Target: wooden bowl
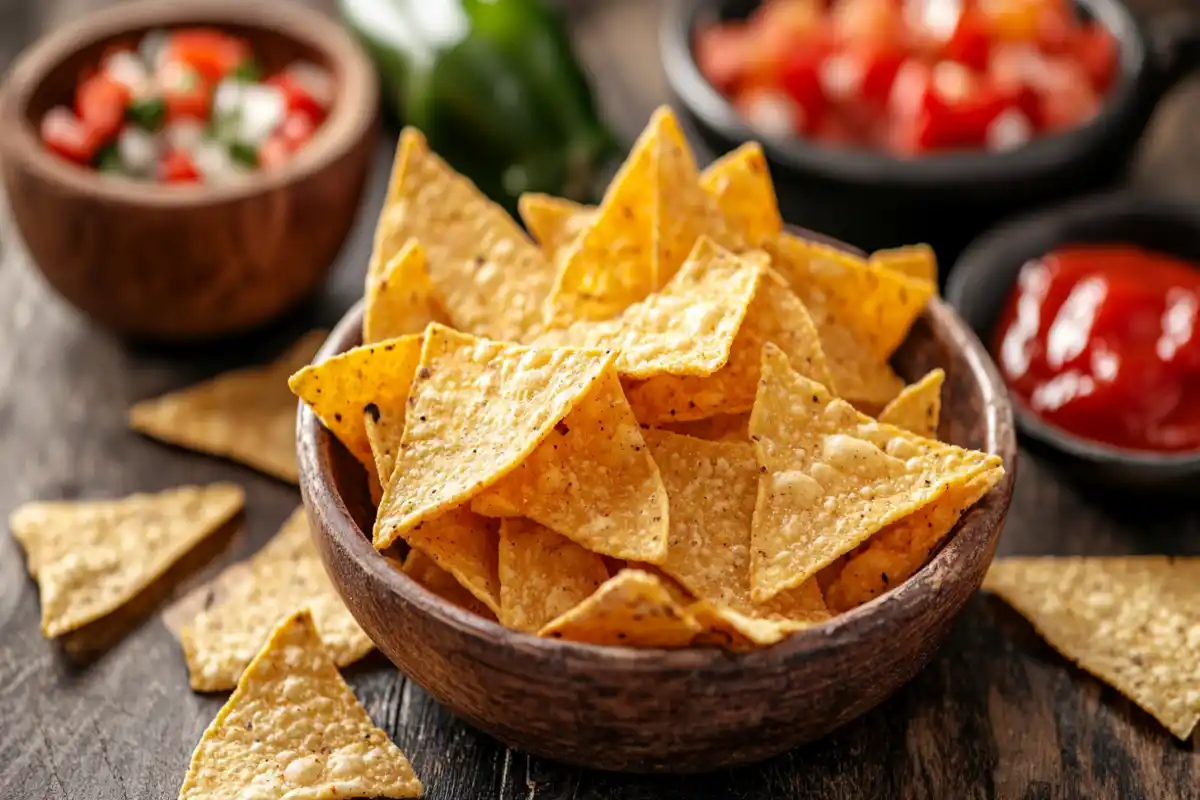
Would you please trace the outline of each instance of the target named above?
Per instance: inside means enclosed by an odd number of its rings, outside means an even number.
[[[205,338],[244,330],[276,317],[314,292],[325,276],[354,219],[374,143],[378,83],[361,50],[334,20],[285,0],[147,0],[88,15],[44,38],[20,57],[0,92],[0,153],[4,182],[17,224],[34,259],[51,285],[67,300],[101,325],[135,337],[171,341]],[[149,29],[193,24],[214,25],[246,37],[268,73],[300,58],[325,65],[335,77],[339,90],[331,114],[312,139],[288,165],[221,186],[164,186],[104,177],[49,153],[39,144],[38,123],[53,105],[68,104],[81,70],[96,65],[107,47],[118,42],[132,45]]]
[[[326,567],[352,614],[390,660],[440,702],[483,731],[524,752],[587,767],[634,772],[700,772],[761,760],[822,736],[879,704],[928,662],[968,597],[978,588],[992,558],[1011,497],[1017,454],[1011,412],[1002,381],[975,336],[941,300],[933,300],[894,360],[900,373],[910,380],[937,366],[946,370],[941,437],[1003,456],[1008,475],[963,520],[940,552],[911,579],[869,603],[767,649],[735,654],[712,648],[653,650],[595,646],[541,638],[509,630],[443,601],[395,569],[373,550],[370,537],[374,515],[362,468],[303,405],[297,424],[301,490]],[[325,359],[360,343],[362,307],[355,307],[340,323],[316,359]]]

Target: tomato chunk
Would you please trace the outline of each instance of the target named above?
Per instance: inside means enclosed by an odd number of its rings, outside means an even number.
[[[277,88],[283,93],[287,111],[303,113],[318,121],[324,118],[332,103],[334,90],[332,77],[318,67],[309,66],[289,68],[267,79],[266,84]]]
[[[100,140],[106,141],[114,137],[121,127],[126,107],[130,98],[129,88],[105,72],[97,72],[84,79],[77,88],[75,104],[78,117]]]
[[[748,53],[753,44],[749,30],[743,26],[716,25],[702,30],[696,36],[696,58],[701,71],[715,87],[723,91],[730,90],[744,76],[749,59]],[[270,81],[275,81],[287,94],[287,88],[282,85],[282,76],[277,76]]]
[[[978,10],[968,8],[961,15],[953,35],[943,48],[943,57],[957,62],[979,71],[985,70],[988,66],[991,42],[987,19]]]
[[[166,122],[173,122],[186,119],[206,121],[210,114],[212,90],[210,84],[193,68],[177,62],[168,62],[163,66],[158,77],[165,105]]]
[[[161,158],[158,167],[158,176],[161,181],[167,183],[187,183],[198,182],[201,176],[191,157],[186,152],[175,150],[167,150]]]
[[[258,153],[258,164],[260,168],[267,169],[278,167],[291,159],[292,155],[292,149],[286,141],[279,135],[275,135],[264,142]]]
[[[273,136],[281,139],[291,152],[295,151],[312,138],[317,128],[317,122],[308,114],[302,111],[295,111],[288,115]]]
[[[168,35],[166,60],[184,64],[195,70],[208,82],[214,83],[233,72],[250,58],[251,52],[246,41],[215,29],[203,28],[178,29]]]
[[[78,118],[70,109],[60,106],[49,110],[41,121],[40,130],[41,139],[47,148],[65,158],[79,164],[86,164],[91,162],[102,145],[101,138]]]
[[[1117,49],[1115,41],[1105,30],[1093,25],[1079,35],[1075,43],[1075,56],[1090,79],[1093,88],[1099,92],[1106,92],[1110,87],[1116,70],[1117,60]]]

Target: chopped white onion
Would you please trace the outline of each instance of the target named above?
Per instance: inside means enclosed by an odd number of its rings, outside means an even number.
[[[801,122],[803,110],[788,95],[773,91],[760,91],[752,96],[741,107],[742,112],[751,127],[768,139],[784,139],[794,136]]]
[[[118,156],[125,171],[134,176],[147,176],[152,173],[157,160],[159,145],[157,138],[152,134],[136,126],[128,125],[121,130],[116,143]]]
[[[101,63],[101,70],[113,79],[128,88],[133,97],[142,97],[150,87],[150,76],[143,61],[131,51],[121,50],[106,56]]]
[[[819,69],[819,77],[823,93],[832,100],[839,101],[848,100],[858,94],[863,80],[862,62],[847,53],[841,53],[825,59]]]
[[[912,30],[929,36],[936,40],[944,43],[952,38],[956,30],[963,11],[963,0],[906,0],[903,13],[908,27]]]
[[[166,59],[168,39],[166,32],[162,30],[153,30],[144,35],[138,44],[138,53],[144,64],[150,72],[157,72],[164,64]]]
[[[168,123],[163,130],[163,137],[169,149],[191,154],[198,147],[205,137],[205,127],[200,121],[185,118]]]
[[[987,148],[991,151],[1006,151],[1022,146],[1033,138],[1033,127],[1026,114],[1018,109],[1010,108],[1002,112],[992,121],[987,130]]]
[[[282,122],[286,115],[286,99],[282,91],[275,87],[262,84],[250,84],[228,79],[219,84],[213,99],[213,112],[221,138],[256,148],[270,136]]]
[[[205,183],[217,184],[226,183],[240,174],[242,170],[232,158],[227,148],[219,142],[206,140],[199,143],[191,153],[194,165],[203,178]]]

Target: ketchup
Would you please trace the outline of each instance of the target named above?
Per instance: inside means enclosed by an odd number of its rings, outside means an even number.
[[[1200,332],[1196,323],[1200,307],[1200,267],[1177,258],[1131,246],[1106,244],[1067,246],[1024,265],[994,333],[994,355],[1011,390],[1028,409],[1048,423],[1082,437],[1122,448],[1170,452],[1200,450]]]

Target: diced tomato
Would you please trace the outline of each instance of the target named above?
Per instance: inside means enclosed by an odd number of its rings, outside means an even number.
[[[987,20],[977,9],[967,8],[961,15],[953,35],[942,50],[943,57],[965,65],[975,70],[984,71],[988,66],[991,43]]]
[[[822,72],[824,63],[831,53],[828,45],[822,41],[795,48],[788,59],[783,65],[780,75],[780,86],[800,108],[807,123],[811,123],[822,115],[827,104],[827,99],[823,85]]]
[[[302,111],[294,111],[287,116],[272,138],[278,138],[286,144],[290,152],[294,152],[311,139],[317,128],[317,123],[310,115]]]
[[[892,0],[840,0],[833,7],[832,17],[833,31],[838,41],[842,43],[895,42],[900,40],[903,32],[903,21],[898,8]]]
[[[932,84],[932,68],[918,60],[911,58],[903,62],[892,82],[892,86],[888,101],[888,108],[891,115],[898,120],[906,121],[916,119],[924,106]]]
[[[187,153],[176,150],[169,150],[164,153],[159,162],[158,169],[158,176],[160,181],[166,183],[185,183],[196,182],[200,180],[200,174],[193,160]]]
[[[106,73],[97,72],[85,79],[76,89],[75,106],[78,117],[100,140],[106,141],[114,137],[121,127],[123,120],[126,106],[130,98],[129,88]]]
[[[332,78],[326,74],[322,75],[314,65],[308,72],[289,68],[267,79],[264,83],[278,88],[284,94],[287,112],[303,112],[318,121],[323,119],[333,102],[333,91]],[[718,64],[718,68],[728,68]]]
[[[41,121],[40,134],[43,142],[48,149],[71,161],[81,164],[90,163],[102,145],[101,138],[91,129],[77,118],[71,110],[61,105],[49,110]]]
[[[1042,125],[1047,132],[1057,132],[1076,127],[1091,118],[1099,108],[1100,100],[1082,67],[1073,60],[1066,57],[1048,59],[1041,79],[1042,85],[1041,97]]]
[[[853,47],[852,54],[860,61],[861,79],[859,89],[859,96],[864,103],[876,109],[883,108],[887,105],[897,75],[906,58],[904,51],[894,44],[883,43],[865,44]]]
[[[712,85],[723,92],[733,88],[746,72],[749,59],[749,50],[753,45],[749,29],[742,24],[710,26],[698,32],[696,40],[696,58],[700,70]],[[281,76],[273,76],[267,83],[276,82],[288,93],[287,88],[282,85],[283,81],[276,81]]]
[[[293,150],[281,136],[276,135],[264,142],[258,153],[258,164],[260,168],[269,169],[280,166],[291,159]]]
[[[1043,51],[1049,54],[1066,54],[1072,52],[1080,31],[1072,9],[1056,4],[1051,4],[1041,10],[1037,23],[1036,42]]]
[[[211,88],[198,72],[189,66],[176,62],[167,62],[159,72],[158,80],[166,107],[166,122],[173,122],[185,119],[205,121],[210,116],[211,100]]]
[[[828,22],[824,18],[822,4],[817,0],[773,0],[762,5],[751,18],[747,27],[750,35],[746,50],[745,80],[749,84],[760,86],[775,86],[789,55],[799,44],[827,42],[831,39]]]
[[[218,30],[206,28],[177,29],[169,34],[166,48],[166,60],[186,64],[195,70],[208,82],[215,83],[234,71],[252,55],[247,41]]]
[[[922,150],[983,146],[987,142],[988,130],[997,117],[1012,105],[1012,101],[986,80],[978,78],[954,62],[941,62],[935,67],[932,88],[926,95],[926,101],[922,110],[917,143]]]
[[[736,105],[739,112],[752,128],[766,138],[777,139],[784,139],[810,130],[816,118],[807,116],[803,108],[786,94],[776,90],[764,89],[754,89],[741,94],[738,98]]]
[[[1117,55],[1116,43],[1112,36],[1102,27],[1094,24],[1079,34],[1075,43],[1075,56],[1091,80],[1093,88],[1100,92],[1106,92],[1111,84],[1116,69]]]

